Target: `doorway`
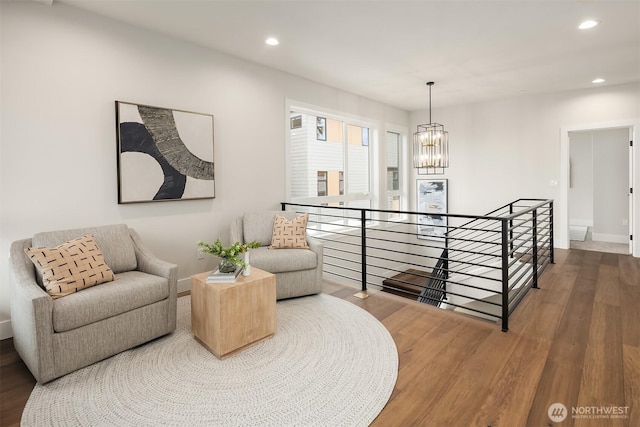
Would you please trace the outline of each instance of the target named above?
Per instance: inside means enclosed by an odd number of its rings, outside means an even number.
[[[629,143],[630,127],[618,128],[569,131],[569,179],[568,200],[570,248],[627,254],[631,253],[630,238],[631,209],[630,186],[630,152]]]

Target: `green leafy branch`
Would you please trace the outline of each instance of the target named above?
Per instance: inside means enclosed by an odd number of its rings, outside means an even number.
[[[204,252],[225,259],[229,262],[236,265],[240,265],[245,268],[248,267],[241,255],[250,249],[257,248],[261,246],[260,242],[254,241],[243,244],[236,242],[228,247],[223,246],[219,237],[215,242],[211,244],[203,241],[197,241],[198,246],[202,247]]]

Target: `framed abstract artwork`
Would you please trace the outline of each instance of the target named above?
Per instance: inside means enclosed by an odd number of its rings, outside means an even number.
[[[446,179],[421,179],[417,181],[417,212],[421,213],[418,219],[418,232],[417,237],[421,239],[440,240],[446,237],[448,221],[447,217],[438,214],[447,213],[447,208],[448,192]]]
[[[116,119],[118,182],[118,204],[160,201],[204,199],[215,197],[214,150],[214,131],[212,115],[125,102],[115,101]]]

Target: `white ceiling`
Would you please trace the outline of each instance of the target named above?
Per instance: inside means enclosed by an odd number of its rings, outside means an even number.
[[[54,0],[54,7],[59,3],[74,6],[141,27],[166,34],[410,111],[428,108],[427,81],[436,81],[433,91],[433,106],[476,102],[482,100],[593,87],[592,80],[597,77],[606,78],[605,86],[640,81],[640,1],[482,1],[325,1],[108,0]],[[582,32],[576,28],[586,18],[597,19],[601,25]],[[280,46],[268,47],[264,41],[269,35],[280,39]]]

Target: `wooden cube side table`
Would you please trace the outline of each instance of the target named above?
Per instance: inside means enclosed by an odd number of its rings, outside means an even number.
[[[192,333],[201,343],[220,359],[228,356],[273,335],[276,328],[276,276],[252,266],[251,276],[239,276],[235,283],[218,283],[206,284],[206,278],[209,273],[203,273],[191,276],[191,305]]]

